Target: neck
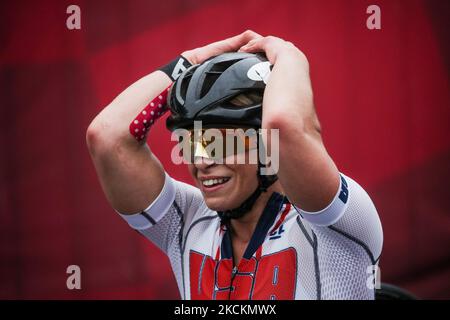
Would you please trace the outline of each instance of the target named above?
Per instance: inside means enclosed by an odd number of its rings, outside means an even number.
[[[231,233],[233,238],[241,242],[248,243],[252,236],[260,217],[261,216],[266,205],[273,192],[284,194],[281,184],[277,181],[265,192],[262,193],[256,201],[251,210],[242,217],[238,219],[231,219],[230,223],[231,225]]]

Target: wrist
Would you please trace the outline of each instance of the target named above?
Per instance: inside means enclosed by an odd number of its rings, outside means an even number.
[[[164,113],[168,111],[167,104],[167,99],[168,95],[171,85],[170,85],[149,102],[145,108],[141,111],[129,125],[129,133],[139,142],[143,141],[151,127]]]
[[[163,72],[173,81],[174,81],[178,78],[181,73],[191,66],[192,66],[192,63],[182,54],[167,64],[157,69]]]

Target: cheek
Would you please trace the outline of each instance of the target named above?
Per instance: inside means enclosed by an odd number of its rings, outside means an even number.
[[[229,165],[227,166],[240,165],[246,165],[244,166],[253,165],[257,165],[258,163],[258,150],[256,149],[252,149],[252,150],[236,154],[237,155],[232,155],[224,158],[224,164]]]
[[[188,164],[187,167],[188,165],[188,170],[192,177],[195,178],[196,178],[196,167],[192,164]]]
[[[240,165],[235,165],[233,169],[239,181],[242,185],[250,187],[257,183],[256,173],[257,171],[257,165],[242,164]]]

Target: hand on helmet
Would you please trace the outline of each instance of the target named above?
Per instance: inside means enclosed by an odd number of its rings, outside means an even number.
[[[293,44],[280,38],[272,36],[265,37],[259,37],[251,40],[246,44],[239,48],[238,52],[245,52],[249,53],[264,52],[267,58],[271,63],[271,64],[275,64],[276,60],[281,55],[289,55],[294,56],[303,60],[307,66],[308,62],[305,55]]]
[[[246,30],[246,31],[236,36],[212,43],[205,46],[183,52],[182,54],[190,63],[195,64],[200,64],[209,58],[226,52],[234,52],[246,44],[250,41],[262,38],[262,36],[257,33],[250,30]]]

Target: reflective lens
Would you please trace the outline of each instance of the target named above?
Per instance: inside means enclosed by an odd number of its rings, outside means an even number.
[[[240,154],[253,149],[257,149],[257,131],[254,129],[203,129],[201,130],[191,130],[188,137],[180,137],[179,143],[181,148],[181,153],[184,159],[192,163],[194,162],[195,157],[201,157],[219,161],[227,157]]]

